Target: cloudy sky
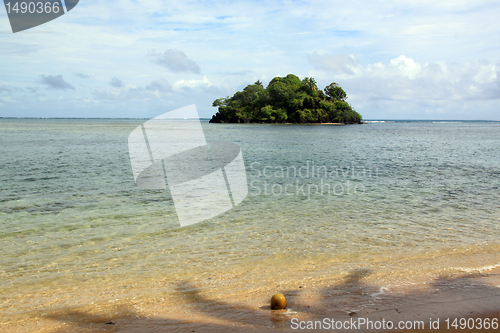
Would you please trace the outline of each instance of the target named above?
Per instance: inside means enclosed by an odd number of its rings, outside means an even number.
[[[348,93],[348,102],[367,119],[461,119],[500,120],[500,4],[499,0],[451,1],[430,0],[386,1],[272,1],[82,0],[71,12],[55,20],[34,28],[13,34],[4,8],[0,8],[0,117],[132,117],[147,118],[195,103],[201,117],[210,117],[216,110],[211,106],[214,99],[230,95],[259,79],[266,85],[274,77],[293,73],[300,77],[313,76],[321,89],[331,82],[338,82]]]

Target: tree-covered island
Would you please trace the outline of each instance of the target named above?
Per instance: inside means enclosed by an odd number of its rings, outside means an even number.
[[[337,83],[332,83],[323,90],[319,90],[314,79],[307,77],[302,80],[295,75],[289,74],[285,77],[274,77],[265,89],[260,81],[254,83],[237,92],[231,97],[217,99],[213,103],[212,107],[218,107],[218,112],[211,118],[210,123],[341,123],[348,124],[361,123],[362,116],[358,113],[346,102],[347,94]]]

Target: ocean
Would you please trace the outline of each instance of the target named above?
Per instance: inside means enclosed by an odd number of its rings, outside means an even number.
[[[247,176],[249,196],[236,207],[204,222],[185,227],[180,227],[170,190],[144,190],[135,185],[126,139],[132,130],[143,123],[145,119],[0,119],[0,315],[7,317],[46,313],[113,302],[129,304],[135,299],[174,294],[180,288],[190,288],[218,298],[239,294],[247,295],[269,287],[279,288],[291,283],[328,284],[342,283],[354,270],[364,269],[366,281],[381,286],[412,284],[432,277],[478,271],[500,266],[500,122],[434,121],[369,121],[362,125],[278,125],[202,123],[207,142],[219,141],[236,143],[242,150]]]

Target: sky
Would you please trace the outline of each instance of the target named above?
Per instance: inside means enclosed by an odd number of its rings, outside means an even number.
[[[459,120],[500,120],[500,2],[496,0],[454,1],[425,0],[386,1],[247,1],[81,0],[73,10],[54,20],[28,30],[13,33],[4,7],[0,8],[0,117],[18,117],[149,118],[195,103],[201,118],[210,118],[217,110],[211,106],[214,99],[229,96],[258,80],[267,85],[273,77],[291,75],[315,78],[320,89],[335,81],[348,93],[348,103],[366,119],[436,119]]]

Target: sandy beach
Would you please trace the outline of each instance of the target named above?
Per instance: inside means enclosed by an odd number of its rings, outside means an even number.
[[[417,326],[417,322],[425,323],[427,331],[438,332],[458,331],[451,326],[447,328],[446,318],[451,325],[453,318],[500,318],[500,268],[493,269],[446,277],[387,288],[369,284],[364,281],[371,272],[362,269],[351,272],[341,285],[316,285],[312,283],[298,283],[285,290],[275,287],[248,294],[242,291],[240,297],[212,298],[186,283],[179,284],[178,292],[172,295],[138,295],[132,299],[98,303],[59,311],[33,311],[8,318],[3,316],[0,326],[2,332],[191,332],[288,332],[301,331],[300,327],[306,328],[309,321],[323,323],[320,329],[307,329],[308,332],[332,331],[324,325],[325,319],[344,322],[393,322],[396,326],[400,322]],[[289,307],[285,310],[270,310],[268,302],[271,295],[276,292],[282,292],[287,298]],[[356,331],[360,332],[383,331],[395,331],[356,326],[348,329],[335,329],[335,331]],[[434,329],[429,329],[430,321],[434,322]],[[435,321],[440,320],[438,330]],[[466,329],[460,331],[479,331]]]
[[[493,316],[500,312],[499,207],[497,152],[498,125],[483,123],[378,123],[372,126],[261,126],[232,124],[207,128],[209,142],[238,142],[245,157],[249,195],[240,205],[208,221],[181,228],[170,192],[137,188],[128,161],[127,135],[141,123],[129,120],[52,120],[43,122],[25,120],[5,122],[8,159],[0,163],[9,185],[2,193],[2,229],[0,305],[0,332],[294,332],[322,322],[317,331],[331,331],[331,323],[368,321],[418,324],[419,330],[440,319],[439,329],[445,329],[446,319]],[[274,293],[283,293],[289,302],[285,311],[270,311],[269,300]],[[335,331],[390,331],[390,327],[360,327]],[[64,143],[70,148],[54,145],[53,137]],[[434,142],[449,142],[446,150]],[[13,179],[19,168],[26,171]]]

